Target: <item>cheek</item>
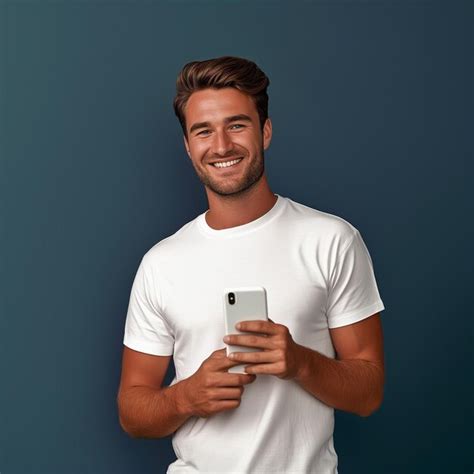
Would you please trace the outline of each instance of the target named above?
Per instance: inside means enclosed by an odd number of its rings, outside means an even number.
[[[244,149],[250,152],[259,149],[260,138],[252,135],[250,136],[240,136],[235,138],[234,143],[235,144],[237,148]]]
[[[202,143],[198,143],[197,145],[196,143],[191,146],[190,147],[190,152],[192,156],[196,158],[200,158],[205,155],[205,154],[209,147],[206,145]]]

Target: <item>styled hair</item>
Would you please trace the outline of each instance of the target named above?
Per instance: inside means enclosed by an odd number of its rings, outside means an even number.
[[[251,97],[255,103],[259,118],[261,131],[268,116],[268,101],[267,88],[270,82],[265,73],[253,62],[244,58],[229,56],[223,56],[217,58],[200,61],[195,61],[187,63],[178,75],[176,83],[176,95],[173,101],[174,111],[179,120],[185,136],[187,139],[187,134],[184,110],[190,95],[197,91],[209,88],[219,89],[229,87],[235,88]]]

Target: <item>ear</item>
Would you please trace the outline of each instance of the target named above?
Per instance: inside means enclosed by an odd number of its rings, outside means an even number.
[[[263,131],[263,147],[265,151],[269,146],[271,141],[272,135],[272,124],[270,118],[267,118],[264,124]]]

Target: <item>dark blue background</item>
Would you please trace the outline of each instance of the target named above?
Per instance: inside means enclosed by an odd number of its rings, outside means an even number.
[[[465,473],[474,470],[469,453],[472,418],[472,299],[470,257],[472,245],[472,207],[468,205],[467,178],[473,156],[467,127],[472,128],[472,3],[453,1],[220,2],[188,1],[8,1],[1,3],[1,242],[1,308],[0,473],[160,473],[175,459],[169,438],[158,440],[130,439],[119,427],[115,399],[119,382],[124,324],[131,284],[141,258],[148,249],[208,208],[205,193],[184,150],[180,128],[171,108],[177,73],[186,62],[229,54],[251,58],[268,74],[274,137],[265,161],[271,190],[309,206],[341,216],[359,229],[371,253],[382,299],[387,381],[383,407],[367,419],[336,411],[335,441],[340,473]]]

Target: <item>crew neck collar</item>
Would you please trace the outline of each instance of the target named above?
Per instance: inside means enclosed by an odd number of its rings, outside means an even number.
[[[197,223],[199,228],[202,233],[210,237],[219,238],[236,237],[234,236],[243,235],[256,230],[267,224],[278,215],[279,215],[285,205],[286,199],[278,194],[274,193],[277,199],[273,207],[264,214],[258,218],[245,224],[224,229],[215,229],[209,226],[206,220],[205,215],[209,210],[206,211],[197,217]]]

